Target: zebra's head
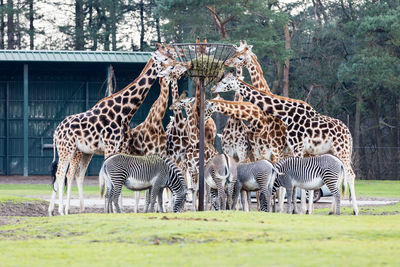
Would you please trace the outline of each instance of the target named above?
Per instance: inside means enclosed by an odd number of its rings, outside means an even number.
[[[284,165],[282,165],[282,161],[279,162],[274,165],[276,166],[273,166],[273,171],[274,173],[270,182],[269,186],[272,186],[272,191],[273,193],[277,191],[282,185],[282,179],[285,179],[286,176],[284,168]]]
[[[168,178],[167,185],[168,187],[171,191],[173,195],[173,212],[183,212],[184,210],[184,205],[186,201],[186,194],[187,188],[186,183],[181,171],[180,170],[175,164],[168,159],[165,159],[166,164],[167,163],[169,171],[168,172]]]

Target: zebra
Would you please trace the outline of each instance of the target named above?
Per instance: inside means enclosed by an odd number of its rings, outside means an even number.
[[[272,185],[278,172],[278,170],[267,160],[260,160],[252,163],[242,163],[238,165],[237,170],[237,180],[234,187],[233,202],[233,206],[236,206],[238,199],[239,193],[240,193],[242,205],[242,210],[245,211],[245,204],[244,191],[248,192],[247,193],[247,197],[248,209],[250,209],[250,191],[260,191],[260,211],[271,211],[271,193],[273,191],[268,189],[272,188]]]
[[[231,157],[226,154],[220,154],[212,159],[205,167],[204,176],[206,182],[211,192],[207,196],[211,195],[213,207],[217,210],[221,209],[224,210],[228,207],[228,209],[232,209],[232,202],[233,188],[237,178],[237,162]],[[225,188],[227,186],[227,193],[226,195]],[[208,207],[208,200],[207,205]]]
[[[101,198],[104,194],[104,188],[106,188],[105,207],[105,213],[113,212],[112,204],[113,202],[117,213],[121,212],[118,201],[123,185],[132,190],[141,190],[150,189],[149,197],[146,201],[146,211],[147,209],[147,203],[150,202],[150,212],[154,212],[154,207],[156,196],[162,195],[163,188],[167,187],[172,191],[173,197],[173,212],[179,212],[183,211],[187,189],[185,181],[181,172],[169,159],[157,155],[141,156],[137,156],[122,154],[116,154],[106,159],[103,164],[99,176],[100,191]],[[158,204],[162,213],[162,202]]]
[[[313,157],[305,158],[290,157],[276,163],[275,167],[280,173],[275,180],[272,192],[275,192],[280,186],[285,187],[287,192],[288,208],[287,212],[291,213],[292,209],[291,205],[293,201],[294,206],[293,213],[297,213],[296,200],[296,187],[308,190],[314,190],[318,189],[325,184],[333,194],[334,200],[329,214],[340,215],[340,197],[339,186],[343,179],[346,183],[346,170],[342,161],[338,158],[330,154],[325,154]],[[312,199],[309,199],[309,205],[312,206]],[[307,213],[311,214],[312,210],[310,207]]]

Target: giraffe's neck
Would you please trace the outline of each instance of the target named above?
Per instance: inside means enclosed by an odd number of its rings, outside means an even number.
[[[265,92],[271,94],[271,91],[263,75],[263,72],[261,67],[255,55],[251,55],[251,62],[249,67],[249,71],[252,83],[253,86],[258,89]]]
[[[185,110],[187,114],[187,125],[189,137],[189,141],[190,140],[192,144],[196,144],[197,140],[198,142],[199,134],[199,129],[197,126],[197,124],[194,118],[194,114],[192,106],[188,108],[185,109]]]
[[[173,78],[175,79],[171,79],[171,90],[172,102],[174,103],[178,100],[179,96],[178,87],[177,79]]]
[[[239,80],[239,93],[246,98],[252,103],[256,105],[263,111],[279,118],[287,125],[301,118],[299,116],[305,115],[308,117],[313,117],[318,114],[312,107],[303,101],[299,100],[291,99],[279,96],[266,94],[261,92],[252,86],[244,82]]]
[[[236,77],[241,80],[243,80],[244,79],[243,74],[243,68],[241,67],[236,67]],[[234,101],[243,101],[243,97],[237,92],[236,92],[234,97]]]
[[[127,123],[131,120],[133,116],[143,102],[150,88],[154,83],[157,78],[157,74],[160,69],[160,63],[152,61],[154,60],[150,59],[141,73],[133,82],[120,91],[114,94],[99,101],[91,110],[97,110],[96,115],[97,112],[104,113],[103,111],[106,107],[114,109],[116,113],[116,119],[118,124]]]
[[[224,101],[226,100],[208,100],[211,102],[215,103],[215,111],[222,113],[234,119],[239,120],[244,120],[248,122],[253,126],[257,126],[265,115],[264,113],[252,104],[248,102]]]
[[[186,133],[186,127],[176,127],[179,123],[180,121],[184,121],[183,114],[181,109],[174,109],[173,111],[174,115],[176,131],[178,134],[179,135],[183,135],[183,133]],[[171,91],[173,102],[173,103],[177,103],[176,102],[179,98],[178,90],[177,79],[172,79],[171,82]]]
[[[169,83],[164,78],[160,78],[159,82],[160,84],[160,95],[156,101],[153,104],[145,120],[147,122],[153,125],[157,125],[163,128],[162,124],[162,120],[165,114],[168,105],[169,89]]]

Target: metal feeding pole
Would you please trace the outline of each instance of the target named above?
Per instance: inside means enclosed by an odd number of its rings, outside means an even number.
[[[204,141],[204,130],[205,88],[213,82],[217,78],[223,75],[225,61],[234,55],[235,51],[233,45],[225,44],[199,43],[182,43],[172,45],[175,49],[179,61],[190,63],[190,67],[187,73],[189,77],[197,79],[198,88],[195,89],[200,91],[200,98],[199,127],[200,133],[199,156],[199,196],[198,198],[199,202],[198,211],[204,211],[204,150],[205,146]]]

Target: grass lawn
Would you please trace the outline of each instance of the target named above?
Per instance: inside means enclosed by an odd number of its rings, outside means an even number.
[[[305,215],[270,214],[259,212],[246,213],[233,211],[172,214],[84,214],[50,217],[0,217],[0,266],[124,266],[128,265],[151,266],[157,265],[214,266],[258,266],[263,265],[306,266],[328,265],[347,266],[377,266],[381,265],[400,266],[400,214],[393,211],[400,211],[400,204],[385,206],[360,208],[360,216],[350,216],[351,208],[344,208],[342,216],[328,216],[325,209],[315,211],[317,215],[310,216]],[[400,182],[374,181],[357,181],[356,189],[358,196],[400,197]],[[0,196],[5,193],[16,201],[23,201],[18,195],[25,191],[30,196],[35,196],[36,192],[44,192],[42,187],[33,186],[32,192],[27,185],[0,185]],[[98,194],[98,187],[85,187],[85,193]],[[370,214],[386,214],[392,215],[367,215]]]

